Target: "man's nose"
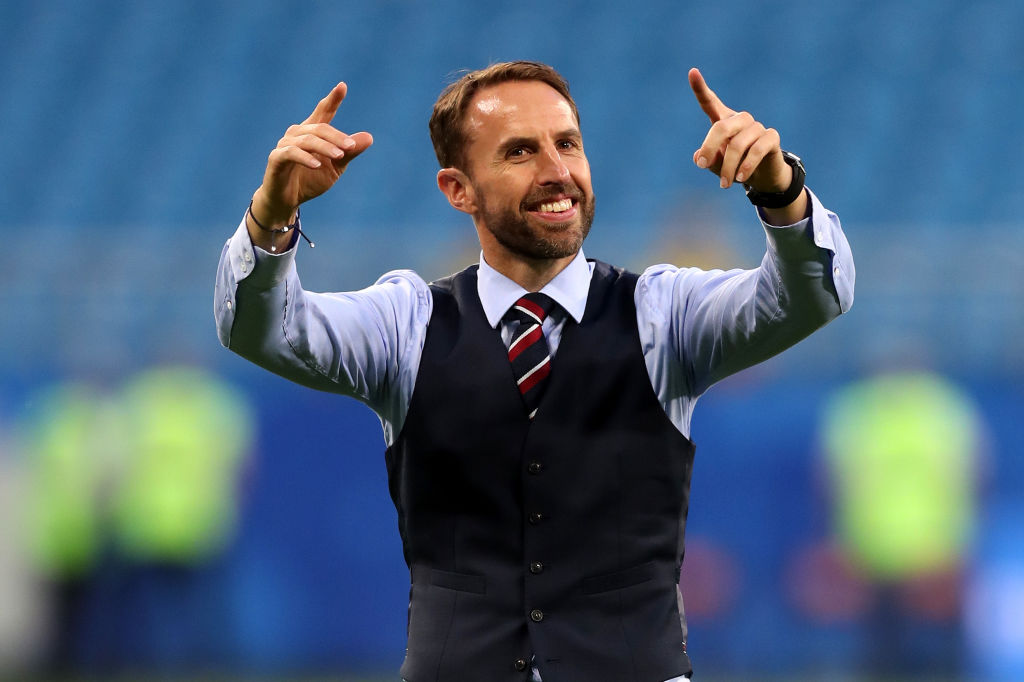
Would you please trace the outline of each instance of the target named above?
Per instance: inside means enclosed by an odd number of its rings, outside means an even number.
[[[559,151],[553,148],[545,148],[540,154],[538,174],[538,184],[559,183],[566,182],[570,177],[570,173],[568,167]]]

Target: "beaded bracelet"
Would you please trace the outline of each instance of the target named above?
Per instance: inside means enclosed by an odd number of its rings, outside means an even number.
[[[258,228],[266,232],[284,234],[294,228],[303,239],[305,239],[311,248],[315,248],[315,243],[312,242],[301,229],[300,224],[300,216],[299,209],[296,210],[296,219],[295,223],[275,229],[271,229],[264,226],[256,219],[251,209],[254,201],[250,201],[247,211],[250,217]],[[277,248],[273,243],[271,246],[271,252],[276,252]]]

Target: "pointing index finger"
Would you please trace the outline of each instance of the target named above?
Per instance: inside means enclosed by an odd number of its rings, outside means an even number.
[[[303,123],[330,123],[335,115],[347,92],[347,85],[343,82],[339,82],[324,98],[320,100],[313,111]]]
[[[695,68],[691,68],[688,74],[689,83],[701,108],[713,124],[714,123],[737,112],[725,106],[716,94],[710,89],[699,70]]]

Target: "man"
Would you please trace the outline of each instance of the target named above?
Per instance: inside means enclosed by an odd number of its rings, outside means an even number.
[[[547,65],[514,61],[469,73],[442,92],[429,126],[440,165],[437,184],[453,207],[472,216],[483,251],[479,265],[429,285],[411,271],[391,272],[363,291],[320,295],[302,290],[293,265],[300,204],[324,192],[373,141],[369,133],[344,134],[330,124],[347,90],[340,82],[302,124],[290,128],[270,155],[263,182],[220,260],[215,309],[222,344],[295,382],[356,397],[378,412],[384,428],[390,489],[412,581],[406,658],[400,673],[408,681],[561,680],[662,682],[690,676],[678,583],[693,449],[687,436],[696,398],[718,379],[780,352],[850,307],[854,266],[837,219],[805,189],[799,160],[781,151],[778,134],[747,114],[727,108],[693,68],[689,83],[712,125],[693,162],[719,176],[721,187],[746,182],[768,232],[768,252],[758,270],[725,272],[655,266],[639,276],[584,258],[581,246],[594,218],[594,196],[575,104],[562,77]]]

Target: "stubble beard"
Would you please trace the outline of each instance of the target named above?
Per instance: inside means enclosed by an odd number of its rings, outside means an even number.
[[[517,209],[503,208],[491,211],[484,197],[484,223],[487,229],[504,248],[521,257],[537,260],[565,258],[576,254],[580,249],[591,228],[595,210],[595,199],[593,195],[585,196],[574,184],[560,187],[549,188],[545,191],[532,194],[521,202]],[[533,206],[558,194],[567,194],[576,201],[578,222],[566,225],[556,223],[543,227],[530,222],[528,206]]]

